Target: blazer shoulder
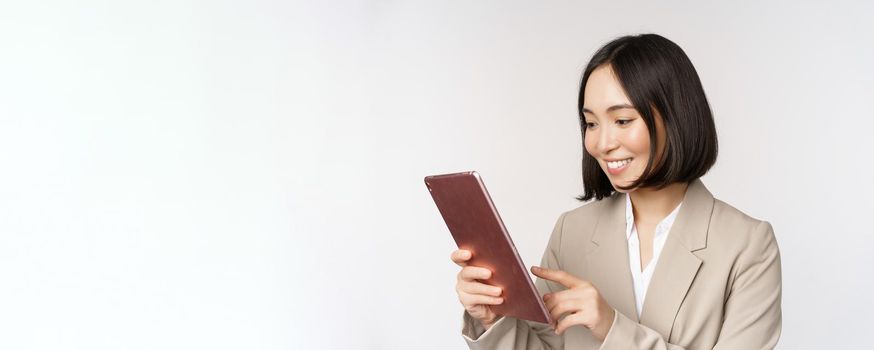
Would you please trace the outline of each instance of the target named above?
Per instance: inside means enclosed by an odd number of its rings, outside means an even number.
[[[714,204],[712,218],[716,223],[720,223],[724,222],[745,227],[755,227],[764,221],[753,217],[731,205],[719,199],[714,198]]]
[[[600,200],[594,200],[583,204],[576,208],[570,210],[564,213],[563,214],[565,222],[572,225],[584,222],[590,222],[599,217],[608,201],[615,200],[615,193],[614,195]]]
[[[714,198],[714,202],[711,225],[715,224],[719,225],[724,224],[733,226],[737,228],[747,228],[751,229],[767,223],[767,221],[753,217],[731,205],[719,199]]]
[[[718,199],[714,198],[714,204],[709,233],[710,238],[724,244],[732,241],[738,250],[743,250],[751,245],[766,245],[772,242],[776,244],[772,226],[769,222],[761,219],[755,218],[727,203]]]
[[[575,239],[580,239],[591,236],[592,233],[599,219],[608,207],[611,202],[617,200],[616,194],[609,197],[584,203],[578,207],[565,212],[560,216],[562,231],[568,232],[569,235]]]

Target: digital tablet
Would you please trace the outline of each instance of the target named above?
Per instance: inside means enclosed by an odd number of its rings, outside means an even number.
[[[468,265],[483,267],[492,271],[492,276],[482,282],[502,288],[504,303],[490,306],[497,315],[514,317],[544,323],[551,323],[551,318],[494,205],[479,174],[474,171],[457,173],[429,176],[425,177],[424,181],[437,207],[458,247],[472,252],[472,256],[468,261]]]

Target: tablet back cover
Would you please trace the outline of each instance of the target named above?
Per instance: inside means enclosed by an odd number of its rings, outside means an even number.
[[[516,249],[479,175],[474,171],[457,173],[429,176],[425,178],[425,182],[445,222],[459,249],[471,250],[472,254],[469,265],[487,268],[493,272],[491,278],[482,282],[502,288],[504,301],[501,305],[490,305],[496,314],[550,324],[549,314]]]

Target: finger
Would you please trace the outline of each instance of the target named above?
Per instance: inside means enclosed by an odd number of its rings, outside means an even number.
[[[559,320],[562,316],[572,314],[583,312],[584,306],[581,300],[577,299],[569,299],[567,300],[563,300],[559,302],[554,302],[549,305],[548,308],[550,315],[554,320]]]
[[[559,322],[555,328],[555,334],[560,335],[571,326],[582,325],[582,313],[575,313],[569,315]]]
[[[459,293],[459,298],[464,306],[471,307],[477,305],[499,305],[503,303],[504,299],[501,297],[495,297],[479,294],[471,294],[463,291]]]
[[[537,266],[533,266],[531,270],[536,276],[541,278],[559,283],[564,286],[568,288],[572,288],[586,282],[564,271],[555,269],[549,269]]]
[[[463,267],[467,266],[467,262],[471,257],[471,251],[467,250],[460,249],[455,251],[451,254],[451,260],[458,265]]]
[[[580,294],[579,290],[571,289],[567,289],[558,292],[548,293],[544,294],[543,299],[544,304],[548,308],[553,307],[557,303],[567,300],[580,299],[584,299],[584,296]]]
[[[549,310],[553,309],[557,301],[552,293],[548,293],[543,296],[543,301],[545,306],[547,310]]]
[[[482,267],[472,266],[466,266],[460,271],[460,275],[464,280],[471,281],[478,279],[482,279],[483,280],[491,278],[492,272],[488,269]]]
[[[503,290],[499,287],[490,285],[478,282],[463,282],[461,288],[464,291],[471,294],[479,294],[497,297],[501,296]]]

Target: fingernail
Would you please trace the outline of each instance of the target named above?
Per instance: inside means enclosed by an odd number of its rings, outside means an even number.
[[[536,266],[534,266],[532,267],[533,271],[537,271],[537,272],[541,271],[541,268]]]

